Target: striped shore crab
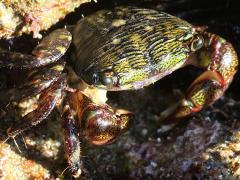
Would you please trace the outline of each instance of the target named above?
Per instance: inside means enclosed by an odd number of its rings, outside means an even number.
[[[230,84],[237,69],[238,62],[236,53],[231,44],[219,36],[206,32],[204,27],[196,27],[183,20],[165,13],[152,10],[133,7],[118,7],[111,11],[105,10],[97,12],[80,20],[76,26],[62,29],[55,30],[43,39],[30,55],[10,52],[0,52],[0,67],[14,69],[34,69],[29,76],[27,82],[13,90],[6,91],[3,97],[5,104],[9,102],[18,101],[24,98],[40,94],[37,108],[26,115],[17,123],[8,130],[9,137],[14,137],[30,127],[38,124],[48,116],[56,105],[63,99],[62,116],[63,122],[65,149],[69,165],[75,178],[81,174],[81,162],[80,139],[84,138],[95,145],[103,145],[112,142],[129,127],[132,117],[130,112],[123,110],[115,110],[105,103],[105,98],[98,98],[104,90],[111,91],[138,89],[151,84],[180,68],[189,65],[193,65],[205,70],[190,86],[184,98],[179,102],[162,113],[160,117],[164,124],[171,124],[163,127],[168,129],[178,120],[202,109],[202,107],[213,102],[221,96]],[[67,76],[71,71],[65,67],[65,62],[62,57],[72,42],[73,49],[72,60],[66,63],[73,68],[75,75],[81,80],[77,88],[69,87]]]

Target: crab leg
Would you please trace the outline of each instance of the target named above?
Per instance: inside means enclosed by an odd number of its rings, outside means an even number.
[[[62,116],[63,122],[63,130],[64,142],[65,152],[68,162],[69,165],[73,175],[75,178],[80,176],[81,172],[81,164],[80,157],[81,152],[80,145],[79,132],[77,123],[74,118],[74,113],[70,108],[68,104],[65,104],[64,108],[64,112]]]
[[[231,44],[227,42],[219,36],[212,34],[208,33],[204,33],[203,35],[205,42],[203,49],[192,58],[191,64],[204,69],[207,70],[197,78],[191,85],[188,89],[184,99],[173,107],[169,108],[161,114],[163,124],[169,124],[181,119],[184,117],[201,110],[203,106],[207,105],[212,103],[220,97],[229,86],[237,70],[238,62],[236,53]]]
[[[39,99],[38,104],[38,108],[24,116],[20,121],[12,126],[7,132],[9,137],[13,137],[19,134],[33,126],[37,125],[38,124],[48,116],[52,111],[56,104],[61,98],[62,94],[62,90],[66,84],[66,80],[64,76],[62,76],[59,80],[54,83],[42,93]]]
[[[8,68],[23,69],[28,69],[47,65],[48,64],[53,63],[59,60],[63,56],[70,45],[72,38],[71,34],[65,29],[58,29],[47,35],[49,36],[44,37],[40,44],[36,46],[32,52],[32,55],[18,53],[16,52],[8,52],[8,51],[0,53],[0,68],[4,67]]]
[[[61,62],[61,65],[60,63],[52,66],[46,69],[38,70],[34,72],[29,73],[29,76],[24,84],[19,87],[10,89],[11,90],[1,90],[0,93],[2,95],[0,98],[1,106],[4,107],[11,101],[18,101],[24,98],[29,96],[33,96],[40,93],[47,88],[54,82],[58,80],[61,74],[63,69],[64,69],[65,63]]]

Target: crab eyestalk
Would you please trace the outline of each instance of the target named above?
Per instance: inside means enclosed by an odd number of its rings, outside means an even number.
[[[203,47],[199,51],[192,55],[191,59],[189,59],[190,64],[205,69],[205,71],[192,83],[188,89],[184,99],[173,107],[168,109],[161,114],[163,124],[169,124],[176,123],[176,121],[201,110],[205,105],[208,105],[214,102],[220,97],[221,97],[226,90],[229,86],[234,76],[237,71],[238,64],[238,60],[237,55],[231,43],[228,42],[224,39],[217,35],[204,32],[202,34],[204,41]],[[171,127],[165,126],[166,130]]]

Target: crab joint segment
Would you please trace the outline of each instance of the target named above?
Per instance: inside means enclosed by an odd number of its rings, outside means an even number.
[[[132,113],[125,111],[114,111],[109,105],[105,104],[100,105],[93,102],[86,96],[80,91],[75,91],[77,92],[71,93],[70,99],[72,103],[72,107],[74,108],[77,113],[78,118],[80,122],[80,127],[81,135],[91,143],[97,145],[101,145],[108,144],[112,142],[120,135],[126,131],[129,127],[132,121]]]
[[[4,89],[0,90],[0,95],[1,93],[0,100],[0,106],[4,108],[7,104],[14,101],[18,101],[27,97],[36,95],[40,93],[46,89],[59,79],[61,75],[62,71],[63,67],[64,69],[65,63],[63,62],[59,62],[59,63],[48,67],[48,69],[44,69],[32,71],[27,74],[27,77],[25,81],[19,87],[8,89]]]
[[[191,85],[188,89],[185,98],[180,102],[172,108],[168,109],[161,114],[164,123],[168,124],[180,119],[193,113],[201,110],[203,106],[207,105],[212,103],[222,96],[230,84],[237,70],[238,63],[238,59],[236,53],[231,44],[227,42],[222,38],[216,35],[205,32],[203,34],[204,42],[205,40],[204,46],[195,56],[190,63],[198,67],[205,69],[206,71],[201,74]]]
[[[0,54],[0,68],[4,67],[8,68],[21,69],[30,69],[32,68],[44,66],[48,64],[53,63],[59,60],[64,55],[71,43],[72,37],[71,33],[69,32],[65,29],[57,29],[44,38],[43,39],[33,50],[31,55],[26,54],[9,52],[10,51],[2,52]]]
[[[72,173],[75,178],[79,177],[81,173],[81,162],[80,158],[81,152],[80,145],[79,132],[78,128],[77,123],[74,118],[74,113],[70,108],[68,104],[65,104],[64,108],[64,112],[62,116],[63,122],[63,131],[64,141],[65,153],[67,157],[70,168]]]
[[[38,105],[37,109],[29,113],[23,117],[20,121],[15,124],[9,129],[8,129],[7,133],[9,137],[14,137],[19,134],[28,129],[38,124],[46,118],[51,113],[57,102],[61,99],[63,86],[64,87],[66,84],[66,80],[65,76],[63,76],[59,78],[59,80],[54,83],[49,87],[41,94],[39,99],[38,101]]]

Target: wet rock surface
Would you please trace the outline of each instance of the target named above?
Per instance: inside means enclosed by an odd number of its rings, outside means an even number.
[[[239,92],[240,74],[236,75],[231,86],[222,98],[212,105],[205,108],[200,112],[181,122],[171,131],[164,133],[159,132],[159,113],[180,98],[179,92],[184,92],[188,86],[202,71],[191,67],[187,67],[176,72],[157,83],[141,90],[136,91],[114,92],[108,94],[109,104],[115,107],[128,109],[135,114],[135,120],[130,130],[111,145],[100,147],[90,145],[83,141],[82,147],[84,167],[81,179],[240,179],[240,160],[239,156],[240,148],[240,96]],[[59,110],[55,109],[53,113],[43,122],[15,138],[21,152],[19,152],[13,140],[9,140],[5,143],[0,145],[0,177],[6,178],[8,174],[12,175],[13,169],[15,174],[25,172],[19,167],[28,162],[32,163],[31,168],[35,167],[39,168],[38,174],[33,174],[33,171],[26,171],[26,178],[71,179],[71,175],[67,168],[67,164],[64,158],[63,145],[61,137],[61,123]],[[234,1],[219,1],[217,8],[213,9],[211,4],[207,6],[204,1],[198,5],[188,0],[180,3],[164,4],[160,2],[143,2],[142,6],[150,7],[165,8],[167,12],[178,15],[192,22],[209,26],[209,31],[217,33],[232,42],[239,56],[240,54],[240,24],[239,15],[234,10]],[[24,42],[28,42],[31,37],[25,37],[21,39],[1,42],[3,46],[8,47],[12,50],[29,51],[24,48]],[[10,73],[5,70],[0,70],[1,88],[16,82],[16,74]],[[1,118],[0,129],[0,137],[2,141],[7,138],[5,132],[17,118],[13,117]],[[102,3],[84,8],[93,10],[103,8],[106,4]],[[12,152],[16,156],[7,162],[13,166],[2,163]],[[73,14],[65,20],[75,21],[77,15]],[[82,8],[76,11],[81,14]],[[206,19],[206,12],[216,12],[209,13]],[[34,47],[35,41],[31,41]],[[136,3],[132,0],[131,4]],[[57,27],[62,25],[58,23]],[[129,3],[124,1],[121,3]]]

